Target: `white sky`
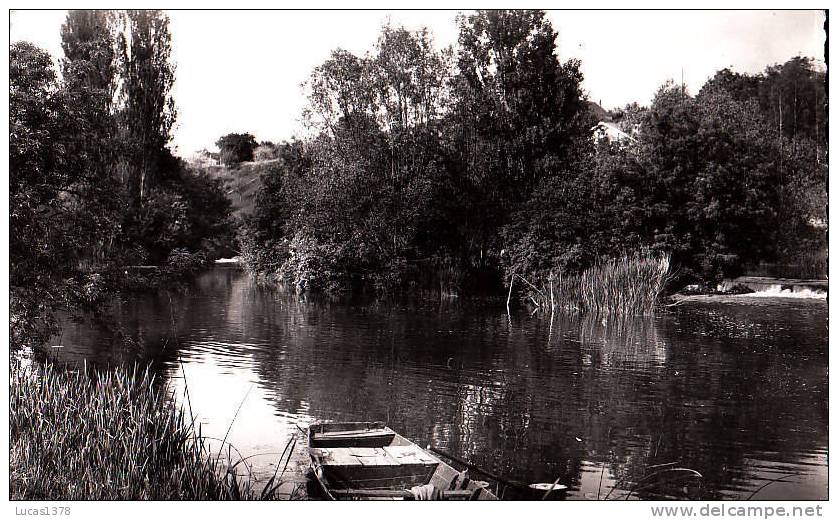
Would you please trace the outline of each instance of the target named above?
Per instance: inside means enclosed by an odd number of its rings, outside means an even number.
[[[382,24],[388,19],[411,29],[428,26],[440,47],[457,42],[456,11],[170,11],[174,61],[177,66],[177,78],[173,93],[179,111],[173,145],[184,156],[203,147],[212,149],[217,138],[229,132],[251,132],[260,140],[278,141],[301,133],[300,116],[305,101],[300,84],[337,46],[359,54],[372,48]],[[696,92],[714,72],[727,66],[735,71],[753,73],[799,54],[823,60],[823,13],[816,11],[552,11],[547,13],[558,33],[559,59],[580,58],[585,88],[591,99],[610,109],[634,101],[647,104],[658,87],[669,78],[680,82],[682,72],[689,91]],[[60,28],[67,12],[55,11],[16,11],[11,14],[10,41],[29,40],[61,58]]]

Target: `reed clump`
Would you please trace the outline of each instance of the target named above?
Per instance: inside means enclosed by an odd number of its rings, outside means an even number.
[[[13,366],[10,375],[10,495],[11,499],[59,500],[213,500],[259,498],[252,488],[249,480],[243,480],[225,460],[213,454],[192,421],[187,418],[182,407],[178,409],[166,393],[166,389],[146,370],[113,369],[101,371],[75,371],[48,365]]]
[[[671,255],[643,251],[624,254],[620,257],[601,260],[580,274],[572,275],[550,273],[541,288],[523,278],[515,276],[521,280],[528,291],[530,300],[538,307],[549,310],[566,310],[589,314],[611,314],[631,316],[651,315],[670,277]]]
[[[670,267],[670,255],[656,255],[649,253],[632,253],[599,262],[578,276],[560,280],[557,298],[559,304],[579,309],[585,312],[600,314],[639,315],[651,315],[667,281]]]

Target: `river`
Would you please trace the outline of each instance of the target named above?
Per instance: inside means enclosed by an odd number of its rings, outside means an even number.
[[[186,291],[167,292],[117,301],[112,310],[115,325],[106,330],[88,320],[65,321],[54,355],[64,362],[100,365],[146,363],[168,383],[176,400],[191,408],[205,435],[229,441],[247,460],[257,481],[263,482],[274,472],[276,461],[291,437],[314,420],[380,420],[422,446],[432,444],[505,477],[529,483],[558,481],[570,487],[567,499],[672,498],[711,499],[826,499],[828,434],[828,314],[826,301],[795,299],[743,299],[743,303],[685,303],[644,319],[603,320],[561,315],[531,315],[524,307],[508,315],[504,303],[466,300],[408,300],[397,303],[339,301],[320,296],[290,294],[258,283],[236,267],[219,266],[199,276]],[[305,465],[303,443],[298,443],[284,492],[299,494]],[[650,477],[655,472],[675,466],[699,471],[701,478],[673,472]]]

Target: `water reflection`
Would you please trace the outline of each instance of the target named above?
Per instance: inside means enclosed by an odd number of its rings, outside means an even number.
[[[100,363],[150,362],[182,400],[187,387],[206,434],[222,438],[229,427],[229,440],[254,461],[257,472],[271,474],[276,456],[297,428],[317,419],[382,420],[421,445],[433,444],[502,475],[525,482],[561,482],[570,486],[569,499],[640,497],[745,498],[772,479],[789,478],[760,490],[758,498],[826,498],[827,395],[826,304],[796,301],[793,306],[681,306],[654,319],[599,320],[563,315],[551,317],[506,316],[502,305],[448,300],[443,302],[345,303],[316,297],[289,295],[257,284],[238,270],[216,269],[200,277],[188,293],[158,295],[115,304],[119,327],[106,331],[87,323],[67,323],[60,339],[62,360]],[[674,465],[696,469],[704,479],[643,479],[653,472]]]

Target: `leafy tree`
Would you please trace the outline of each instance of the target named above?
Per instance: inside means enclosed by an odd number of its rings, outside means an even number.
[[[10,51],[10,239],[11,331],[13,346],[37,346],[56,331],[55,310],[97,310],[108,295],[123,287],[124,266],[149,261],[167,265],[166,270],[189,269],[229,247],[231,241],[230,204],[219,181],[190,170],[166,148],[175,113],[169,92],[174,78],[167,18],[157,11],[106,12],[102,11],[70,11],[62,28],[62,44],[66,57],[60,62],[64,81],[60,82],[49,54],[27,43],[14,44]]]
[[[254,160],[254,151],[257,147],[257,143],[254,136],[248,133],[243,134],[233,133],[220,137],[216,144],[219,149],[222,163],[229,167],[235,166],[242,162]]]
[[[76,153],[78,136],[85,131],[86,120],[79,115],[86,113],[88,107],[80,106],[81,99],[70,95],[60,87],[48,53],[28,43],[15,43],[10,50],[10,139],[9,144],[10,236],[9,251],[10,273],[10,334],[13,347],[38,346],[57,330],[53,312],[58,309],[89,304],[97,299],[102,281],[101,276],[88,272],[80,267],[81,254],[89,239],[85,234],[90,228],[78,225],[92,216],[85,206],[76,203],[78,188],[90,175],[91,165],[86,156]]]
[[[62,47],[65,56],[61,63],[62,75],[69,90],[88,90],[97,97],[100,109],[107,111],[113,110],[113,101],[117,86],[117,78],[118,68],[116,42],[117,16],[113,11],[91,10],[70,10],[61,29]]]
[[[175,79],[175,68],[171,61],[171,39],[168,16],[157,10],[130,10],[120,15],[121,29],[117,42],[120,71],[119,109],[118,116],[121,133],[123,158],[121,167],[131,203],[136,206],[142,206],[145,197],[149,191],[159,180],[159,161],[171,137],[170,133],[176,117],[175,105],[170,93]]]
[[[683,93],[680,88],[668,84],[658,92],[641,128],[638,156],[641,166],[654,182],[643,203],[651,210],[647,224],[654,246],[672,251],[674,260],[706,279],[717,279],[724,275],[736,274],[742,267],[770,255],[777,204],[778,159],[776,138],[761,116],[759,108],[754,102],[740,103],[723,91],[707,90],[694,99]]]
[[[796,56],[782,64],[778,64],[767,67],[764,73],[753,75],[735,73],[727,69],[720,70],[702,87],[701,94],[719,90],[726,92],[735,100],[740,102],[757,101],[762,112],[768,123],[787,138],[805,137],[814,141],[820,146],[825,146],[827,137],[826,130],[827,120],[825,82],[825,73],[819,70],[811,58]]]
[[[827,141],[826,81],[824,72],[818,71],[811,59],[798,56],[781,65],[775,65],[767,68],[760,86],[759,99],[763,111],[770,115],[770,121],[786,136],[791,138],[802,136],[814,140],[819,146],[824,146]]]
[[[515,205],[527,201],[537,184],[570,169],[572,158],[590,153],[586,104],[580,88],[581,77],[576,63],[560,64],[555,54],[555,33],[541,12],[484,12],[463,20],[458,75],[454,75],[451,49],[435,50],[429,33],[384,26],[373,51],[361,57],[339,49],[314,70],[308,83],[309,105],[304,115],[318,135],[297,147],[292,162],[284,151],[280,163],[265,178],[256,213],[245,234],[247,244],[269,243],[289,259],[329,253],[334,256],[327,270],[359,274],[363,278],[388,286],[403,284],[416,261],[431,259],[436,266],[455,265],[460,271],[490,266],[489,248],[497,243],[499,231]],[[499,59],[497,70],[487,62]],[[516,35],[507,38],[507,27]]]
[[[433,196],[432,189],[441,175],[436,145],[439,119],[444,107],[444,92],[450,69],[450,52],[436,50],[427,31],[410,32],[404,29],[385,26],[373,52],[360,57],[342,50],[335,51],[325,63],[315,69],[308,83],[309,107],[306,112],[307,120],[320,134],[306,146],[311,165],[298,229],[306,229],[309,237],[323,244],[339,244],[338,250],[348,252],[342,271],[364,273],[386,285],[400,285],[399,273],[407,262],[421,256],[417,237]]]
[[[826,170],[819,161],[819,127],[804,128],[799,121],[809,117],[805,103],[778,97],[780,106],[796,106],[798,127],[781,131],[764,101],[767,85],[811,84],[810,66],[800,62],[753,77],[722,70],[694,97],[671,84],[661,88],[650,107],[629,105],[611,116],[633,139],[619,146],[593,140],[589,131],[597,119],[585,98],[578,61],[559,62],[555,32],[542,11],[482,11],[458,18],[460,37],[456,56],[450,49],[436,50],[428,32],[384,26],[373,50],[359,56],[338,48],[314,71],[306,85],[309,103],[304,113],[313,137],[277,147],[277,161],[266,171],[254,214],[240,234],[244,258],[256,270],[274,273],[307,288],[337,288],[359,282],[383,288],[404,287],[420,279],[422,266],[454,272],[452,279],[501,280],[502,268],[537,277],[556,270],[579,271],[603,258],[638,248],[672,252],[676,265],[693,275],[712,280],[777,255],[785,219],[794,230],[825,219],[818,185]],[[783,200],[802,210],[787,220]]]
[[[564,170],[577,145],[585,146],[592,121],[587,118],[587,105],[581,89],[582,76],[577,62],[571,60],[563,64],[558,61],[555,41],[557,35],[542,11],[483,11],[459,18],[460,31],[457,75],[452,84],[454,102],[449,120],[451,134],[455,140],[455,168],[467,202],[466,214],[462,215],[463,231],[472,249],[471,255],[483,258],[513,208],[527,200],[543,179]]]
[[[231,203],[226,196],[222,182],[218,179],[209,177],[204,171],[190,169],[184,161],[171,155],[168,150],[161,157],[159,164],[162,180],[149,193],[143,206],[128,208],[124,218],[125,224],[124,246],[140,253],[144,261],[156,265],[162,265],[173,250],[200,251],[210,259],[219,257],[232,241],[231,233],[232,225],[230,221]]]
[[[770,127],[775,140],[774,144],[778,170],[776,184],[771,188],[777,198],[777,217],[775,251],[765,259],[776,257],[780,262],[791,263],[798,262],[800,257],[816,255],[826,251],[826,202],[827,168],[825,154],[827,146],[826,131],[827,117],[824,73],[819,70],[810,58],[794,57],[783,64],[767,67],[764,73],[750,76],[733,73],[727,70],[719,71],[702,89],[700,95],[722,91],[740,103],[757,103],[765,123]]]
[[[119,159],[114,98],[118,77],[118,67],[116,51],[116,15],[111,11],[69,11],[61,32],[65,57],[60,64],[68,98],[78,110],[77,116],[83,123],[79,137],[72,142],[73,152],[87,161],[88,167],[70,197],[80,210],[76,213],[85,215],[77,224],[89,237],[97,237],[86,244],[85,253],[95,269],[103,269],[120,253],[113,248],[118,239],[121,209],[123,205],[123,192],[118,184],[117,165]]]
[[[723,91],[727,93],[730,97],[739,102],[746,102],[754,99],[758,99],[762,78],[758,75],[752,75],[737,73],[726,68],[719,71],[702,86],[699,95],[709,94],[711,92]]]
[[[649,243],[644,233],[648,215],[643,199],[649,184],[646,173],[640,166],[631,148],[604,141],[598,143],[596,153],[580,153],[556,175],[543,178],[529,199],[514,210],[501,232],[505,247],[502,262],[508,276],[514,272],[534,282],[546,284],[550,275],[578,273],[602,258],[615,257],[625,252],[645,248]]]

